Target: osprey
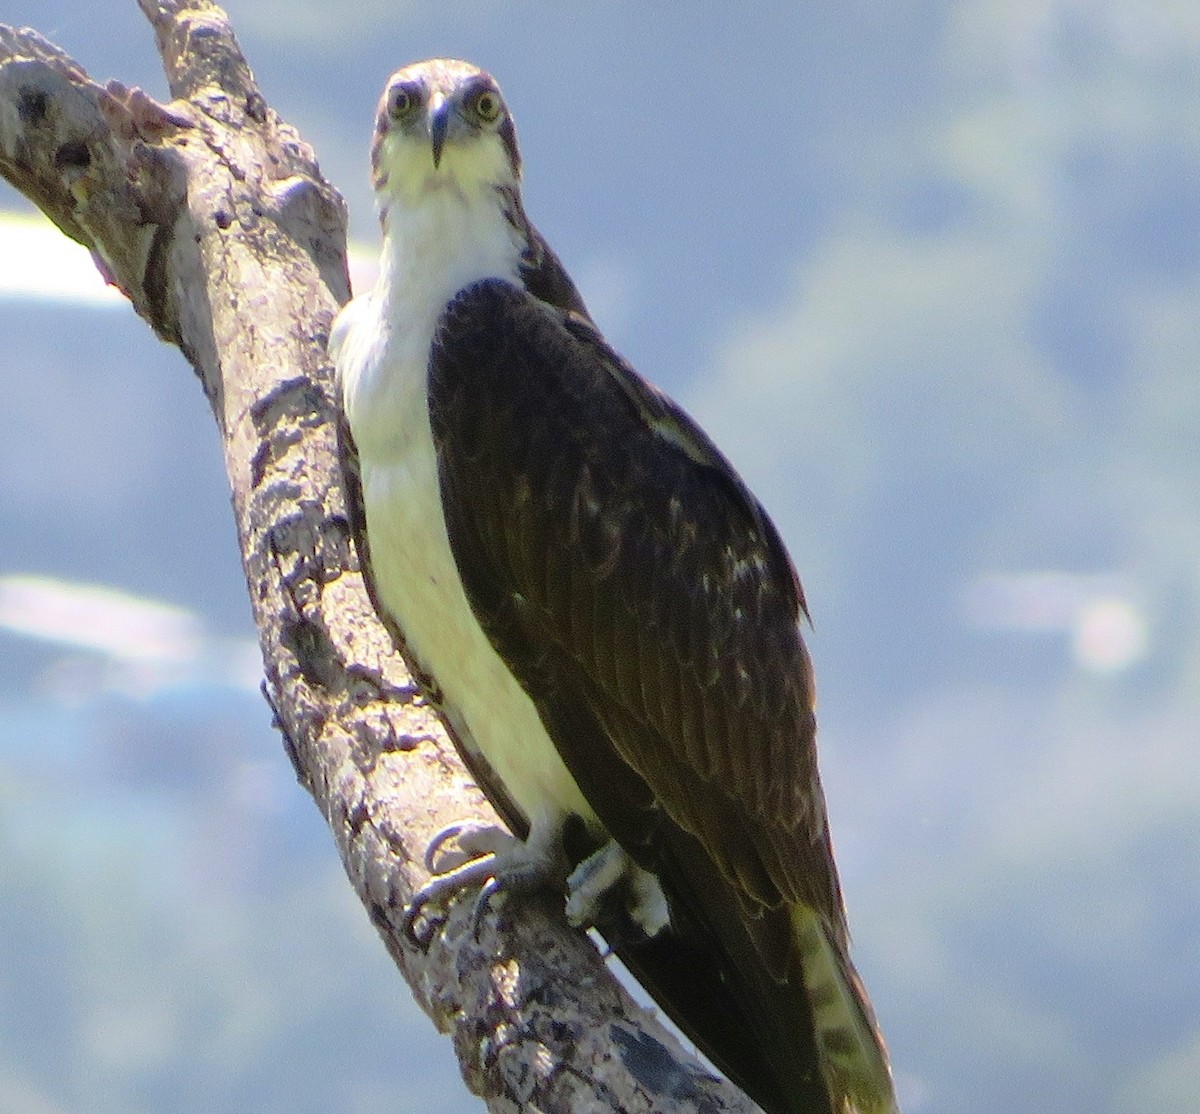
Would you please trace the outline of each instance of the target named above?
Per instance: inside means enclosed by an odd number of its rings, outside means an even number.
[[[599,928],[644,987],[713,1062],[770,1113],[874,1114],[896,1110],[887,1058],[868,999],[849,959],[847,929],[816,764],[813,679],[800,628],[808,613],[785,547],[763,509],[701,428],[606,344],[561,263],[526,217],[520,193],[521,165],[512,117],[492,76],[462,61],[436,60],[401,68],[386,84],[376,119],[371,165],[384,238],[378,283],[340,311],[329,340],[358,462],[371,581],[377,604],[402,635],[409,657],[431,677],[466,760],[517,836],[457,827],[435,840],[430,860],[451,836],[461,845],[453,867],[418,895],[413,916],[465,885],[486,883],[482,895],[549,884],[565,887],[568,919]]]

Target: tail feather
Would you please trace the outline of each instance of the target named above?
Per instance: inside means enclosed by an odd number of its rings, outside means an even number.
[[[793,926],[800,956],[805,987],[811,1008],[822,1070],[835,1110],[840,1114],[898,1114],[887,1054],[872,1009],[861,982],[843,947],[834,939],[821,917],[807,906],[793,906]]]

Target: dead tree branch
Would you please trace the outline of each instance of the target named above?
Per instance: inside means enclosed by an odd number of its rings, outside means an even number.
[[[335,390],[324,348],[332,315],[347,296],[343,201],[321,176],[309,146],[265,104],[224,13],[206,0],[139,0],[154,30],[174,100],[164,105],[118,82],[94,84],[79,65],[33,31],[0,27],[0,173],[40,207],[65,234],[89,247],[98,265],[160,337],[180,347],[198,374],[221,431],[246,575],[265,660],[265,690],[299,777],[326,817],[351,881],[416,997],[441,1030],[451,1031],[467,1085],[497,1111],[748,1110],[746,1099],[698,1069],[656,1021],[628,1000],[587,938],[567,928],[553,900],[511,903],[486,919],[478,942],[468,930],[470,901],[458,903],[427,953],[413,947],[402,930],[404,904],[426,877],[421,855],[432,833],[465,815],[494,820],[372,608],[358,566],[337,453]]]

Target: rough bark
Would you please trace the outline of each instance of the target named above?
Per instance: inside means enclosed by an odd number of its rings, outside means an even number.
[[[223,11],[204,0],[138,1],[153,27],[174,100],[165,106],[117,82],[95,85],[79,65],[35,32],[0,26],[0,172],[71,237],[90,248],[98,265],[160,337],[179,346],[197,372],[221,430],[249,592],[262,643],[266,694],[296,770],[331,827],[348,876],[415,996],[439,1028],[452,1034],[466,1084],[496,1111],[745,1111],[752,1107],[734,1088],[702,1071],[655,1019],[630,1001],[587,938],[564,925],[558,899],[507,901],[485,918],[477,941],[468,929],[471,901],[458,901],[426,952],[414,947],[402,929],[406,901],[426,877],[422,853],[432,833],[463,816],[496,821],[465,771],[437,716],[375,616],[359,568],[338,461],[334,383],[324,349],[332,316],[350,293],[344,264],[344,203],[322,178],[310,148],[264,103]]]

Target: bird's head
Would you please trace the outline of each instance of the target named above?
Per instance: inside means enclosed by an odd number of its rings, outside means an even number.
[[[373,182],[381,198],[386,194],[403,201],[415,201],[430,192],[448,188],[467,195],[485,187],[516,189],[520,179],[520,159],[513,122],[496,81],[487,73],[464,61],[438,59],[412,64],[397,71],[387,82],[377,111],[372,158]]]

